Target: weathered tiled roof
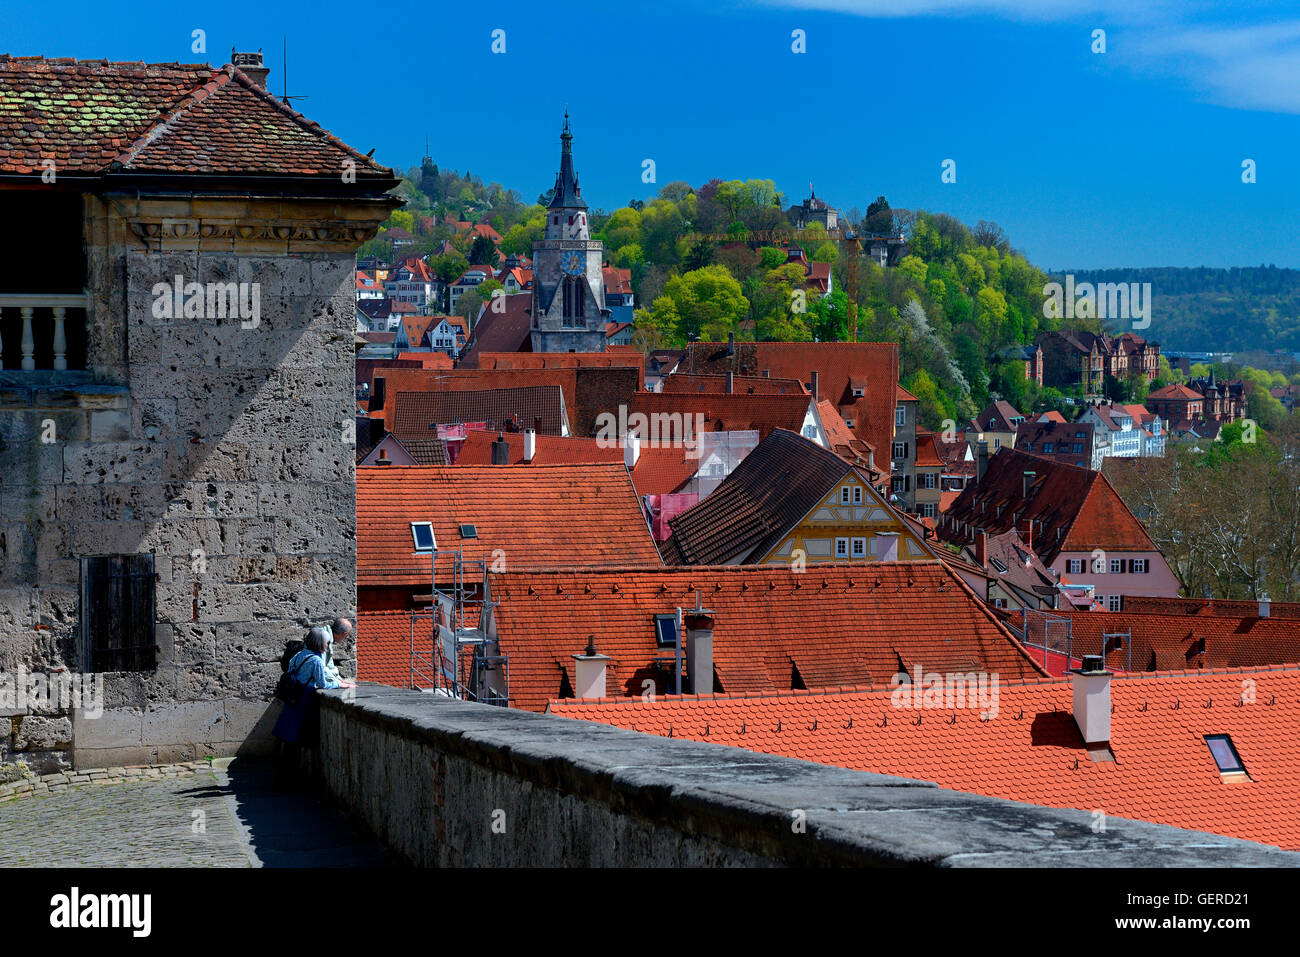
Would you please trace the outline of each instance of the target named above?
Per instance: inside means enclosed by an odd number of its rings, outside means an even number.
[[[647,679],[659,694],[669,690],[672,671],[655,668],[655,660],[673,657],[674,649],[658,647],[654,627],[655,616],[696,607],[697,598],[715,615],[713,661],[718,682],[725,691],[765,691],[834,686],[887,687],[894,673],[916,669],[998,671],[1007,680],[1045,674],[989,609],[940,561],[910,563],[874,563],[869,566],[809,565],[804,572],[756,566],[601,569],[575,568],[491,575],[490,583],[501,650],[510,655],[510,694],[512,706],[543,711],[549,698],[559,697],[562,674],[573,678],[571,655],[582,651],[591,634],[599,652],[612,658],[606,684],[609,695],[642,695]]]
[[[627,472],[621,463],[515,467],[445,467],[369,468],[357,470],[357,585],[418,585],[430,582],[429,555],[413,553],[411,522],[430,521],[439,550],[462,548],[465,559],[492,561],[498,548],[507,568],[555,567],[579,560],[594,565],[641,563],[659,566],[660,559]],[[475,538],[462,538],[461,525],[475,525]]]
[[[913,710],[894,708],[890,692],[731,695],[557,701],[550,708],[555,715],[599,721],[644,732],[730,745],[844,767],[932,781],[945,788],[1056,807],[1065,807],[1207,831],[1300,851],[1300,765],[1294,760],[1294,729],[1300,721],[1300,672],[1293,667],[1276,671],[1238,670],[1225,673],[1172,673],[1112,678],[1111,748],[1115,761],[1092,762],[1073,718],[1070,680],[1017,681],[1002,673],[995,717],[982,721],[980,708]],[[1219,772],[1204,737],[1229,734],[1250,779],[1230,782]],[[1251,703],[1239,706],[1245,686],[1252,690]]]
[[[393,422],[392,433],[405,443],[408,438],[423,439],[436,436],[435,426],[471,422],[485,422],[490,429],[504,429],[510,421],[522,428],[532,428],[538,419],[542,421],[539,431],[552,435],[562,435],[565,423],[562,395],[558,386],[537,385],[503,389],[407,392],[400,392],[393,396]]]
[[[217,68],[202,64],[153,64],[0,56],[0,173],[40,174],[49,158],[60,173],[92,174],[121,173],[207,175],[310,176],[340,180],[348,162],[359,179],[392,179],[393,172],[356,151],[264,90],[234,65]]]

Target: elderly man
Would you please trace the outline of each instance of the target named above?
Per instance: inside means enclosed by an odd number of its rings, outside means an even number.
[[[332,653],[333,644],[337,640],[344,639],[351,635],[353,628],[352,622],[345,618],[337,618],[325,629],[328,633],[328,642],[324,657],[324,671],[326,676],[333,681],[342,683],[344,687],[353,686],[352,682],[343,683]]]

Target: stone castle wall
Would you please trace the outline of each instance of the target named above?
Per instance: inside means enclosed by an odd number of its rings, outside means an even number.
[[[61,385],[49,372],[46,387],[9,385],[0,394],[0,673],[81,671],[80,559],[89,555],[155,555],[157,668],[149,672],[104,674],[103,716],[36,704],[0,710],[0,763],[26,759],[35,769],[172,762],[266,748],[274,715],[269,705],[285,640],[355,608],[354,249],[388,213],[379,205],[244,199],[87,199],[90,383]],[[156,316],[157,283],[174,284],[178,275],[186,282],[246,283],[259,294],[255,317]],[[346,673],[351,667],[351,647],[334,651]]]

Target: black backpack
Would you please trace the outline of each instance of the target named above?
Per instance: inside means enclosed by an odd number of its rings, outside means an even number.
[[[285,649],[281,659],[282,672],[287,672],[290,661],[305,647],[305,641],[302,639],[288,639],[285,644]]]
[[[296,671],[291,674],[287,669],[287,661],[285,670],[278,681],[275,696],[283,702],[290,705],[298,704],[304,692],[312,690],[314,686],[298,679],[298,674],[302,673],[302,665],[309,660],[305,658],[299,665]]]

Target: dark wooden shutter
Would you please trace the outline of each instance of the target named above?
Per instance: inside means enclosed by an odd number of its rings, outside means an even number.
[[[152,554],[121,556],[100,556],[83,559],[83,594],[82,623],[85,635],[86,669],[96,672],[145,671],[156,668],[154,561]]]

